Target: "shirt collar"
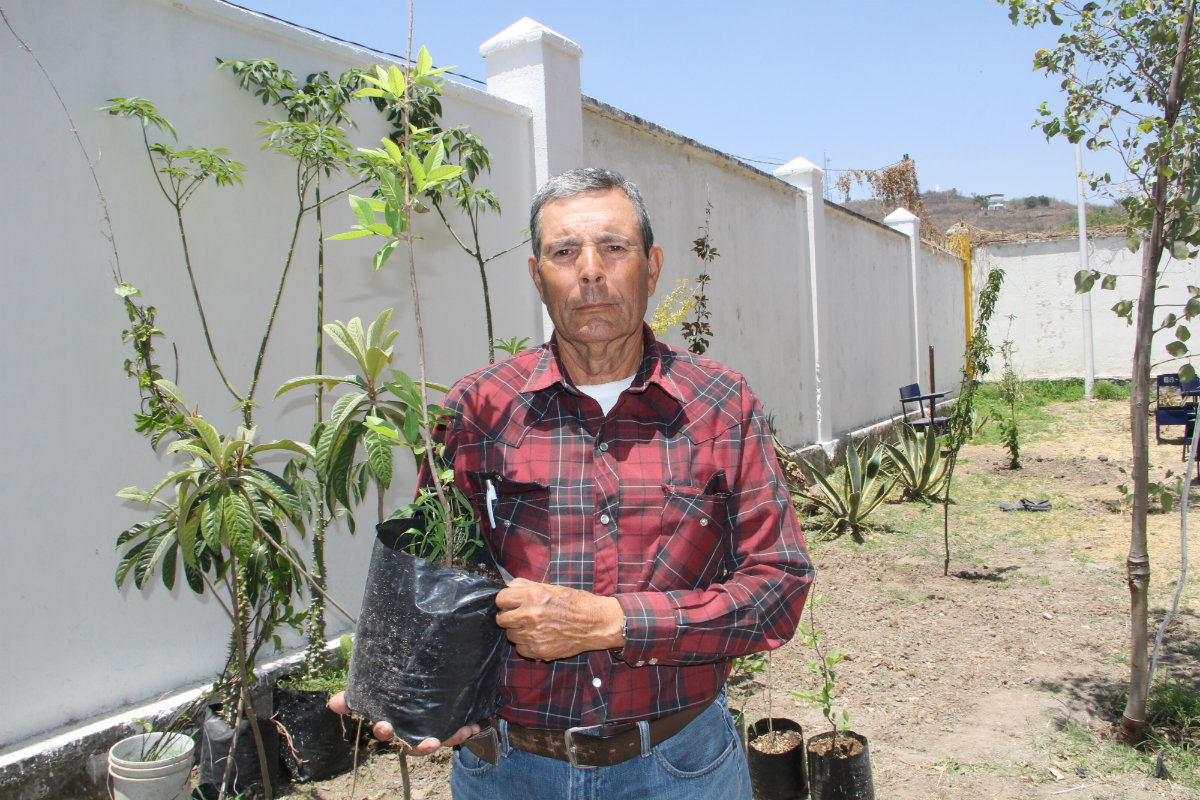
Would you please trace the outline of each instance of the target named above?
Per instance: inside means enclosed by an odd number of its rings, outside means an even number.
[[[648,324],[643,323],[643,354],[641,364],[628,391],[637,393],[644,392],[650,384],[657,386],[678,404],[684,403],[682,393],[670,374],[667,364],[674,359],[674,354],[657,340]],[[522,390],[523,393],[535,393],[558,386],[573,394],[580,393],[571,381],[562,365],[555,333],[543,348],[538,362]]]

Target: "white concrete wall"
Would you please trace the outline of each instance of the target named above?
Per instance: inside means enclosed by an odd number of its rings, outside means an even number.
[[[108,201],[123,274],[159,312],[158,325],[179,348],[179,385],[218,427],[228,431],[236,421],[206,353],[183,267],[173,214],[153,182],[136,123],[96,112],[112,96],[150,97],[176,126],[182,143],[226,147],[246,165],[244,187],[200,189],[187,209],[189,242],[222,365],[240,389],[247,384],[295,214],[293,164],[281,155],[260,151],[255,122],[273,114],[214,65],[214,55],[228,59],[270,57],[297,73],[371,66],[376,57],[210,1],[109,0],[83,4],[62,0],[17,0],[4,6],[9,20],[50,74],[79,132],[87,157],[70,134],[71,125],[36,62],[5,33],[0,59],[3,100],[0,223],[5,244],[3,310],[0,321],[8,386],[0,401],[7,426],[0,574],[6,691],[0,714],[0,751],[36,733],[213,677],[222,666],[227,623],[211,598],[197,600],[186,588],[117,591],[113,584],[117,532],[148,515],[113,496],[120,487],[155,483],[174,458],[155,455],[131,427],[138,389],[123,373],[125,314],[113,291],[113,261],[87,160],[91,160]],[[432,379],[447,382],[487,361],[478,273],[429,214],[419,219],[418,263]],[[302,391],[272,403],[273,392],[287,378],[313,371],[315,296],[314,227],[309,220],[301,234],[301,256],[290,275],[260,383],[259,439],[308,438],[312,401]],[[507,211],[485,218],[483,240],[490,253],[520,241],[533,184],[528,110],[453,84],[444,102],[448,122],[469,123],[500,156],[488,179]],[[326,319],[372,318],[384,307],[395,306],[397,366],[415,373],[417,364],[406,262],[398,253],[379,275],[370,270],[371,243],[328,242]],[[541,307],[527,282],[523,253],[513,253],[490,268],[497,335],[538,337]],[[335,534],[328,545],[331,593],[353,613],[358,606],[374,514],[364,509],[358,537]],[[359,102],[354,143],[376,147],[386,126],[369,104]],[[327,211],[327,233],[347,230],[354,220],[344,199]],[[352,370],[335,347],[327,347],[326,369],[340,375]],[[165,374],[176,370],[169,343],[157,350]],[[406,500],[410,489],[400,479],[391,508]],[[331,635],[346,624],[331,610]]]
[[[927,390],[931,384],[929,372],[929,346],[934,349],[934,385],[937,391],[956,392],[961,382],[963,361],[967,337],[965,327],[963,277],[964,263],[957,256],[923,241],[920,255],[921,263],[918,285],[920,304],[926,311],[920,320],[921,386]]]
[[[974,282],[979,287],[992,266],[1001,266],[1006,272],[991,326],[990,339],[998,349],[991,363],[992,375],[997,380],[1004,367],[998,347],[1007,338],[1015,343],[1014,364],[1019,375],[1026,378],[1080,377],[1084,372],[1082,297],[1074,293],[1074,275],[1080,268],[1077,238],[1068,237],[1018,242],[990,243],[976,248],[973,257]],[[1089,268],[1119,275],[1116,290],[1102,290],[1098,282],[1092,292],[1093,349],[1096,378],[1131,378],[1135,330],[1110,309],[1121,299],[1136,300],[1141,270],[1141,252],[1130,252],[1123,237],[1089,238]],[[1200,261],[1178,261],[1164,256],[1155,319],[1158,323],[1170,310],[1178,313],[1189,297],[1188,285],[1200,285]],[[1164,347],[1175,336],[1166,330],[1156,336],[1152,354],[1153,373],[1176,371],[1181,363],[1171,360]]]
[[[911,281],[908,260],[909,246],[907,237],[883,225],[868,220],[830,203],[826,212],[828,265],[824,272],[829,295],[821,297],[823,312],[822,336],[830,359],[821,369],[833,395],[829,406],[835,435],[900,412],[898,387],[918,380],[912,371],[913,349],[910,333]]]
[[[135,123],[96,112],[110,97],[150,97],[179,130],[181,143],[224,147],[247,166],[244,186],[202,189],[187,208],[189,243],[221,362],[239,388],[247,382],[295,215],[292,162],[260,149],[255,122],[272,115],[212,60],[270,57],[299,75],[372,65],[377,56],[210,0],[11,0],[4,12],[44,68],[12,42],[0,52],[3,100],[0,219],[6,284],[0,321],[8,390],[0,393],[8,459],[0,499],[6,511],[0,541],[0,626],[8,691],[0,711],[0,771],[54,731],[214,677],[223,662],[227,624],[217,604],[183,589],[114,590],[115,536],[146,514],[112,496],[121,486],[153,484],[174,461],[155,454],[131,428],[138,391],[122,371],[124,312],[112,292],[114,260],[89,162],[107,200],[122,273],[159,312],[159,362],[173,375],[178,345],[178,383],[220,429],[237,421],[205,350],[183,266],[173,215],[154,184]],[[469,123],[493,151],[493,172],[484,181],[497,192],[506,212],[484,217],[483,248],[491,254],[520,241],[537,176],[582,162],[614,167],[642,185],[667,259],[662,291],[702,266],[690,249],[712,201],[710,240],[721,254],[711,269],[712,356],[745,373],[788,443],[802,444],[871,424],[898,412],[897,387],[912,380],[910,243],[903,235],[831,205],[810,208],[805,194],[783,181],[602,104],[578,98],[578,87],[562,84],[580,53],[570,40],[523,20],[489,44],[489,93],[450,83],[444,101],[446,124]],[[476,269],[430,215],[419,217],[417,260],[431,380],[447,382],[485,362],[484,322]],[[313,370],[316,230],[306,221],[260,381],[259,439],[305,438],[311,422],[310,402],[300,394],[272,402],[273,390],[286,379]],[[416,372],[415,336],[405,259],[398,254],[381,274],[370,272],[370,241],[328,243],[326,319],[372,318],[384,307],[395,306],[397,365]],[[937,344],[939,388],[945,388],[961,324],[961,278],[943,255],[923,252],[918,272],[919,346]],[[525,271],[526,247],[495,262],[489,270],[497,336],[541,338],[545,318]],[[369,509],[356,539],[337,532],[329,545],[331,593],[353,613],[357,608],[370,544]],[[386,126],[362,103],[352,143],[374,148]],[[814,324],[822,344],[824,428],[816,425]],[[347,230],[353,221],[344,200],[329,207],[325,233]],[[390,508],[409,499],[411,476],[401,476],[386,504]],[[345,374],[351,366],[327,347],[326,371]],[[346,625],[331,611],[331,635]]]

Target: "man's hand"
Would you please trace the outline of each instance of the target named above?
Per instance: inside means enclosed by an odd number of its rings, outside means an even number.
[[[495,603],[500,611],[496,618],[497,624],[506,630],[507,637],[516,647],[517,653],[526,658],[548,661],[569,657],[587,651],[617,648],[624,645],[623,633],[624,613],[617,599],[597,595],[584,591],[517,578],[497,594]]]
[[[476,725],[470,725],[462,728],[452,736],[444,742],[432,737],[425,739],[414,748],[408,748],[408,752],[418,755],[427,755],[431,754],[443,746],[450,747],[460,744],[468,738],[480,731],[480,727]],[[376,722],[371,730],[375,738],[384,742],[390,741],[394,735],[393,727],[388,722]],[[351,713],[346,703],[344,692],[338,692],[329,699],[328,707],[333,711],[341,715],[346,715]]]

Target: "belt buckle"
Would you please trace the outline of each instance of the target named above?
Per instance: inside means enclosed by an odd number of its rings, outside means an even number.
[[[574,736],[582,732],[594,730],[603,726],[601,725],[592,725],[588,726],[578,726],[569,728],[564,731],[564,738],[569,762],[574,768],[583,769],[595,769],[596,765],[581,764],[577,759],[576,748]]]

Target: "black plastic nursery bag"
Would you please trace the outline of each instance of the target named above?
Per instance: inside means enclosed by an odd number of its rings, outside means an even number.
[[[377,534],[356,631],[346,694],[348,706],[373,722],[388,721],[400,739],[413,745],[430,736],[444,741],[465,725],[485,719],[496,711],[498,678],[507,642],[504,631],[495,624],[495,596],[504,586],[495,580],[414,557],[400,550],[412,520],[389,520],[377,526]]]

